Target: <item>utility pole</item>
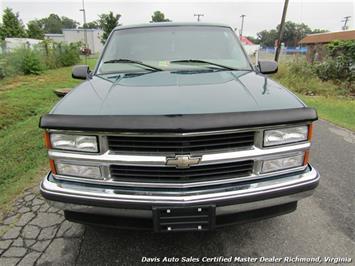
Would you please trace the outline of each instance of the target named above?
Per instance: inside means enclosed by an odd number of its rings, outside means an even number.
[[[276,63],[278,61],[281,48],[281,42],[283,35],[284,31],[284,27],[286,16],[288,4],[289,0],[285,0],[281,22],[278,35],[277,46],[275,55],[275,59]]]
[[[346,16],[345,15],[344,20],[341,21],[345,23],[344,24],[342,28],[343,30],[347,30],[348,29],[347,24],[351,17],[352,16]]]
[[[244,19],[246,15],[243,14],[240,16],[242,19],[240,32],[240,36],[243,36],[244,20]]]
[[[84,36],[85,52],[85,61],[87,64],[87,51],[86,51],[88,47],[87,41],[88,37],[87,39],[86,18],[86,13],[85,9],[84,0],[82,0],[82,9],[79,10],[83,12],[83,22]]]
[[[203,14],[194,14],[194,17],[198,16],[197,17],[197,21],[200,22],[200,17],[203,17],[205,15]]]

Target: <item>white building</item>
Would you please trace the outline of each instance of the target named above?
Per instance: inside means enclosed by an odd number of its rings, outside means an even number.
[[[45,34],[45,39],[49,39],[55,42],[63,42],[64,40],[64,34],[60,34],[48,33],[49,34]]]
[[[85,32],[86,30],[88,48],[90,49],[92,53],[97,53],[101,52],[103,48],[103,43],[102,45],[101,40],[102,30],[98,29],[63,29],[63,34],[45,34],[45,39],[50,39],[56,42],[60,42],[62,41],[68,43],[77,42],[81,41],[80,42],[84,43],[85,41]]]
[[[14,49],[24,47],[28,47],[33,48],[33,47],[41,42],[41,40],[34,39],[28,38],[5,38],[5,43],[4,47],[8,52]]]

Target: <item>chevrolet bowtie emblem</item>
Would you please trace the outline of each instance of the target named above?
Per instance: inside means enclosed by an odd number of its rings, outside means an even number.
[[[195,165],[199,163],[201,159],[200,157],[192,157],[189,155],[177,155],[173,158],[169,158],[168,156],[166,163],[168,165],[173,165],[177,168],[188,168],[192,165]]]

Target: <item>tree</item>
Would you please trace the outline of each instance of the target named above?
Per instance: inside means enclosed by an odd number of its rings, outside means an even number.
[[[69,18],[64,16],[60,17],[56,14],[50,14],[49,16],[40,20],[40,23],[42,23],[44,32],[47,33],[62,33],[62,29],[64,28],[75,29],[80,24],[77,22]]]
[[[167,18],[166,19],[164,13],[161,12],[161,11],[155,11],[152,16],[151,18],[153,19],[149,22],[151,23],[156,22],[169,22],[172,21]]]
[[[4,40],[5,38],[12,37],[25,37],[26,35],[24,26],[22,22],[19,18],[19,14],[17,13],[15,14],[10,8],[6,8],[3,12],[2,21],[2,23],[0,27],[0,39]]]
[[[101,42],[104,44],[112,30],[120,24],[118,22],[121,16],[120,14],[116,14],[115,16],[111,10],[108,14],[103,14],[99,15],[99,18],[98,22],[100,27],[103,31],[102,37],[101,38]]]
[[[328,30],[320,29],[314,29],[313,31],[312,29],[312,34],[316,34],[321,33],[330,32]]]
[[[34,20],[32,20],[27,23],[27,35],[29,38],[40,39],[44,39],[44,35],[43,24],[42,22],[36,19]]]
[[[273,29],[269,31],[268,30],[264,30],[260,32],[257,33],[257,39],[258,39],[260,44],[265,47],[274,47],[275,41],[276,40],[278,36],[278,32],[274,29]]]
[[[40,20],[43,24],[44,26],[44,32],[49,33],[62,33],[62,23],[60,17],[56,14],[51,14],[46,18],[44,18]]]
[[[284,33],[282,40],[282,42],[284,42],[286,46],[291,46],[289,47],[297,46],[299,41],[305,37],[306,35],[311,33],[312,31],[309,26],[303,23],[298,24],[291,21],[287,21],[285,24],[285,28]],[[279,31],[279,29],[280,25],[277,26],[277,31]]]
[[[285,45],[290,47],[297,46],[299,41],[303,38],[308,34],[321,32],[325,32],[325,30],[315,29],[317,30],[312,31],[310,27],[303,23],[295,23],[291,21],[287,21],[285,24],[284,33],[281,42],[285,43]],[[269,30],[264,30],[256,34],[262,46],[270,47],[274,47],[275,42],[278,37],[278,33],[280,25],[278,25],[275,29]]]
[[[63,28],[68,29],[76,29],[79,24],[78,22],[74,20],[64,16],[62,16],[61,19],[62,24]]]
[[[100,27],[98,21],[91,21],[93,22],[89,22],[83,25],[84,26],[80,28],[89,29],[98,29]]]

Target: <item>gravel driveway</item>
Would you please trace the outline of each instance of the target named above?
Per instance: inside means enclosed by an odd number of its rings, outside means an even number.
[[[146,232],[115,230],[83,226],[65,221],[61,212],[48,206],[39,194],[38,188],[28,189],[14,204],[12,209],[0,224],[0,265],[133,265],[142,262],[142,257],[163,259],[165,256],[178,258],[191,256],[197,258],[218,256],[249,257],[283,257],[287,256],[312,257],[349,257],[355,260],[355,216],[354,198],[355,184],[355,133],[335,126],[325,121],[317,121],[315,129],[314,145],[311,155],[311,160],[321,173],[321,183],[313,196],[300,202],[297,212],[283,216],[248,224],[230,227],[213,232],[203,233],[157,234]]]

